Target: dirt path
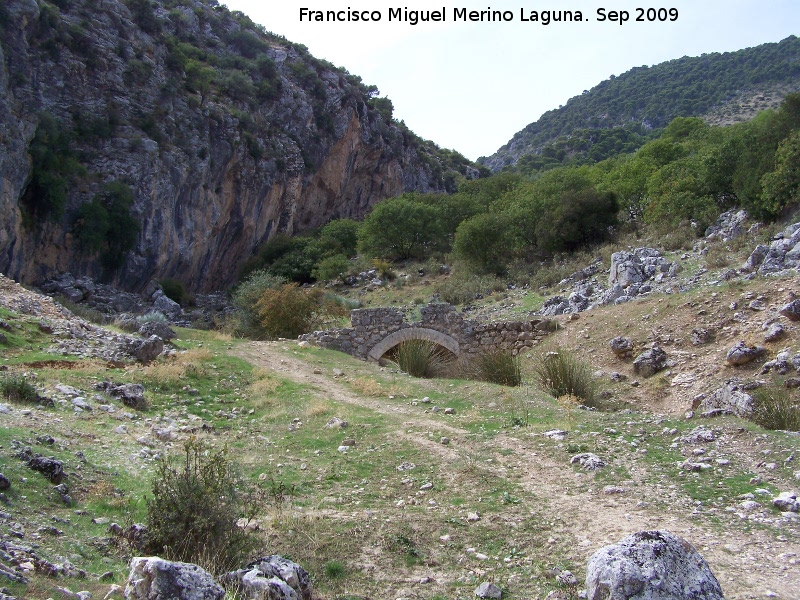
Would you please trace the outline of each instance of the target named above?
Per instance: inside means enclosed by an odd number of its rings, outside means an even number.
[[[753,527],[749,533],[702,524],[683,508],[667,514],[652,507],[649,501],[657,491],[644,484],[624,494],[607,495],[597,486],[585,490],[591,475],[574,472],[566,460],[559,461],[535,449],[537,440],[498,435],[488,440],[478,440],[467,431],[424,416],[408,405],[386,404],[378,399],[361,397],[326,374],[315,373],[312,365],[282,350],[283,343],[253,342],[240,347],[236,354],[254,365],[271,370],[295,382],[316,387],[333,400],[371,409],[397,422],[398,436],[406,438],[449,463],[460,457],[493,455],[492,470],[495,476],[505,477],[511,472],[522,475],[512,480],[536,498],[543,498],[558,511],[556,524],[550,528],[551,542],[569,546],[577,564],[584,564],[596,550],[637,531],[660,528],[669,530],[693,543],[710,564],[729,600],[774,597],[790,600],[800,598],[800,543],[794,526],[781,536]],[[424,431],[446,431],[454,442],[446,447],[424,435]]]

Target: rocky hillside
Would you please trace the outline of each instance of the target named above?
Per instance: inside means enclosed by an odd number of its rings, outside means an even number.
[[[575,159],[593,162],[624,152],[632,152],[657,133],[676,117],[702,117],[715,124],[728,124],[750,119],[761,110],[777,107],[786,94],[800,89],[800,38],[791,36],[778,43],[770,43],[733,52],[705,54],[699,57],[685,57],[652,66],[635,67],[617,77],[613,76],[554,110],[544,113],[539,120],[529,124],[494,154],[478,161],[495,171],[516,166],[525,172],[560,165]]]
[[[151,278],[174,277],[196,291],[219,289],[234,281],[239,263],[276,232],[295,233],[322,225],[333,218],[361,217],[376,201],[408,191],[441,191],[454,188],[459,178],[477,177],[477,170],[465,158],[420,139],[391,117],[392,103],[356,76],[310,55],[306,48],[275,35],[211,0],[8,0],[0,8],[0,272],[27,283],[64,271],[106,279],[125,289],[140,291]]]

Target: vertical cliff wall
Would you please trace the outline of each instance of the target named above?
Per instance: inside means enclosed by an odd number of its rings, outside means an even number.
[[[322,225],[333,218],[360,218],[377,201],[409,191],[446,191],[460,178],[477,176],[469,161],[454,161],[392,119],[389,108],[374,99],[377,91],[346,71],[310,56],[305,48],[267,32],[240,13],[232,13],[210,0],[5,0],[0,11],[0,272],[29,283],[63,270],[107,279],[125,289],[139,290],[152,278],[176,277],[198,292],[220,289],[234,282],[237,267],[258,245],[279,232],[293,234]],[[139,225],[134,246],[113,269],[103,259],[109,243],[87,244],[85,209],[112,182],[123,183],[133,192],[130,213]]]

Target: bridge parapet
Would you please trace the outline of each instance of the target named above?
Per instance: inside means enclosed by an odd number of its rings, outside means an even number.
[[[433,303],[420,308],[421,321],[415,322],[408,321],[402,310],[395,308],[380,308],[358,309],[351,311],[351,327],[313,332],[299,337],[321,347],[338,350],[363,359],[378,360],[386,352],[399,343],[408,339],[425,339],[440,344],[458,356],[494,350],[509,350],[515,355],[540,343],[549,333],[542,319],[486,323],[466,319],[452,305],[444,303]],[[403,330],[410,331],[399,334]]]

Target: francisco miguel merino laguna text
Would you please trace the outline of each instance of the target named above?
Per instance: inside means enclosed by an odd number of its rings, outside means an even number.
[[[300,9],[300,21],[317,22],[380,22],[385,14],[379,10],[361,10],[348,8],[344,10],[314,10],[304,7]],[[546,26],[553,22],[579,22],[588,21],[579,10],[547,10],[539,11],[520,8],[518,21],[523,22],[535,22]],[[390,22],[403,22],[412,25],[429,22],[447,22],[447,8],[443,6],[441,10],[410,10],[406,8],[388,8],[388,20]],[[494,10],[487,6],[486,10],[468,10],[464,8],[453,8],[451,12],[453,22],[508,22],[515,21],[515,13],[509,10]],[[635,21],[676,21],[678,17],[678,10],[674,8],[649,9],[635,8]],[[631,16],[627,10],[609,10],[599,7],[596,12],[596,20],[602,22],[613,22],[621,24],[629,20]]]

